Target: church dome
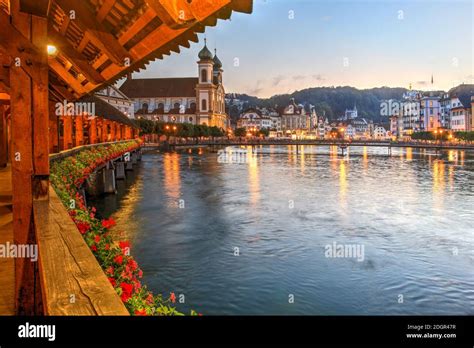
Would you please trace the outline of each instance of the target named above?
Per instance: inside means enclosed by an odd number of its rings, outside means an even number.
[[[222,63],[218,57],[217,58],[216,50],[215,53],[213,60],[214,64],[214,70],[218,70],[222,68]]]
[[[203,48],[199,53],[198,56],[200,60],[211,60],[213,59],[212,54],[207,47],[207,46],[206,42]]]

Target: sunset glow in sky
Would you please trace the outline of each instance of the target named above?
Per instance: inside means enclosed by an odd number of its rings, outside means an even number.
[[[197,54],[204,44],[204,35],[208,40],[208,46],[212,51],[216,46],[219,58],[223,63],[225,92],[245,93],[262,97],[291,92],[310,87],[347,85],[359,88],[367,88],[384,86],[409,88],[410,82],[414,89],[430,90],[445,90],[462,83],[474,83],[473,0],[419,0],[403,1],[389,0],[373,1],[295,0],[254,0],[254,10],[251,15],[234,13],[230,21],[220,21],[215,28],[208,28],[205,34],[200,35],[200,42],[192,45],[190,49],[182,48],[182,52],[151,63],[146,70],[134,75],[134,78],[173,77],[197,76]],[[431,74],[435,80],[431,86]]]

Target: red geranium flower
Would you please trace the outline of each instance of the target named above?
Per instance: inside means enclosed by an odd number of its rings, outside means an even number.
[[[114,258],[114,262],[120,265],[123,263],[123,257],[120,255],[119,255]]]
[[[138,267],[138,265],[136,261],[131,258],[130,258],[127,263],[128,265],[132,271],[136,270]]]
[[[76,224],[81,234],[85,234],[90,228],[90,225],[86,222],[78,221],[80,222],[76,222]]]
[[[135,310],[135,315],[140,316],[147,316],[146,310],[144,309],[140,309],[142,310]]]
[[[130,298],[132,294],[133,288],[134,287],[130,284],[123,282],[120,285],[122,292],[121,298],[123,302],[127,302]]]
[[[93,245],[90,247],[91,249],[92,250],[95,252],[97,251],[97,246],[96,245]]]
[[[114,226],[117,223],[112,219],[114,218],[111,218],[107,219],[103,219],[102,222],[102,226],[107,229],[108,229]]]
[[[95,243],[99,243],[101,238],[100,235],[96,235],[94,239]]]
[[[130,242],[128,241],[120,241],[119,244],[120,249],[121,247],[122,252],[124,255],[128,255],[129,254],[130,246]]]
[[[116,286],[116,282],[114,278],[109,277],[108,279],[114,288]]]
[[[171,292],[170,295],[170,299],[172,303],[175,303],[176,301],[176,297],[174,292]]]

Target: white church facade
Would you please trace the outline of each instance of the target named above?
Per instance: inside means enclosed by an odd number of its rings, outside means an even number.
[[[225,110],[225,91],[222,78],[223,74],[222,64],[216,54],[212,55],[206,44],[199,53],[198,70],[198,77],[172,78],[157,78],[135,79],[128,78],[119,89],[133,101],[135,117],[171,123],[186,123],[216,126],[225,130],[228,126],[229,120]]]

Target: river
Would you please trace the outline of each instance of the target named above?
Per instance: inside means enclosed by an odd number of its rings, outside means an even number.
[[[438,154],[431,150],[405,148],[393,149],[390,157],[386,148],[351,147],[348,156],[339,156],[337,149],[324,146],[301,146],[297,154],[294,146],[265,146],[255,148],[256,153],[247,157],[245,163],[221,163],[215,151],[193,149],[170,153],[146,153],[134,172],[124,181],[119,182],[119,193],[93,202],[104,216],[112,215],[118,221],[114,232],[118,238],[129,238],[132,244],[131,252],[143,270],[145,284],[156,293],[184,295],[185,304],[177,304],[179,310],[187,313],[193,309],[205,315],[260,314],[355,315],[474,314],[474,154],[461,151],[448,151]]]

